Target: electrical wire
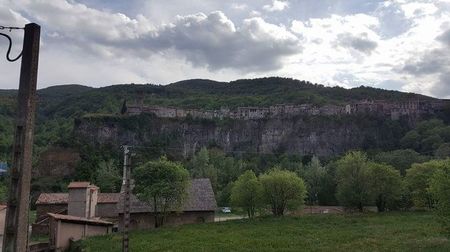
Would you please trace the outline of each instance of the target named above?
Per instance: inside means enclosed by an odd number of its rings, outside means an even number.
[[[12,44],[12,40],[10,36],[4,33],[0,33],[0,35],[8,39],[9,43],[9,44],[6,55],[6,59],[10,62],[14,62],[18,60],[22,56],[22,52],[15,58],[11,58],[10,54],[11,52]],[[17,27],[10,27],[0,26],[0,30],[8,30],[11,32],[12,30],[16,30],[23,29],[25,28]]]

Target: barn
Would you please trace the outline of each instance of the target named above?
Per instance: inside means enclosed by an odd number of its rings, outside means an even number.
[[[180,211],[172,211],[168,214],[165,225],[172,226],[186,224],[210,222],[214,222],[215,211],[217,206],[213,190],[209,179],[205,178],[199,179],[192,179],[188,190],[186,199]],[[154,207],[150,204],[140,201],[133,195],[130,196],[130,229],[148,229],[155,228],[155,216]],[[118,204],[119,222],[119,230],[122,230],[123,225],[122,221],[123,213],[124,197],[121,196]]]

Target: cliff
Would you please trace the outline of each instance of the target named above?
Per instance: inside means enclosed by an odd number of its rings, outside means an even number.
[[[187,157],[204,146],[216,146],[228,153],[282,153],[308,155],[330,156],[343,153],[353,149],[382,148],[394,148],[405,132],[410,129],[410,118],[402,118],[394,121],[381,116],[366,114],[340,115],[328,116],[324,115],[310,116],[300,116],[272,118],[266,118],[251,120],[226,119],[166,118],[157,117],[153,114],[138,114],[140,115],[89,116],[78,119],[75,124],[75,136],[82,142],[94,145],[105,145],[118,147],[124,144],[139,146],[144,146],[149,149],[161,149],[172,155]]]

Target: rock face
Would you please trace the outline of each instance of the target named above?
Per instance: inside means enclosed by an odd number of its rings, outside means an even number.
[[[75,172],[75,169],[78,162],[81,159],[79,154],[76,150],[72,149],[62,148],[56,147],[52,147],[47,150],[41,154],[39,160],[38,165],[33,171],[33,177],[46,177],[63,178],[72,176]]]
[[[130,116],[88,117],[77,120],[75,126],[75,134],[80,140],[93,145],[109,145],[118,147],[125,144],[164,149],[168,153],[179,156],[188,157],[204,146],[216,146],[229,153],[240,153],[244,152],[269,154],[274,153],[283,153],[307,155],[330,156],[343,153],[351,149],[378,148],[392,148],[409,128],[410,123],[408,118],[393,121],[382,117],[363,115],[317,116],[298,116],[290,118],[277,118],[250,120],[237,120],[229,119],[217,120],[182,118],[163,118],[148,114]]]

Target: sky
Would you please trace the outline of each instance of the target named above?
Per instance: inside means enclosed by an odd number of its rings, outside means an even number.
[[[0,0],[0,26],[22,26],[32,21],[42,26],[38,84],[38,88],[64,84],[80,84],[97,87],[125,83],[150,83],[163,85],[182,80],[198,78],[222,81],[273,76],[288,77],[331,86],[356,87],[361,85],[423,94],[441,98],[450,98],[450,0],[270,0],[126,0]],[[20,62],[10,63],[6,61],[7,40],[0,36],[0,89],[16,89],[18,85]],[[13,37],[12,58],[21,51],[23,31],[4,31]]]

